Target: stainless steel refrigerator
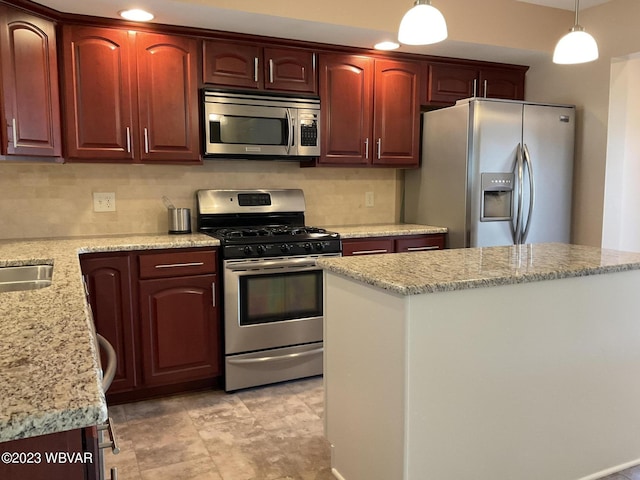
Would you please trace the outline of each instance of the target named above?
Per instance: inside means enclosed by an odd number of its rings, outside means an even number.
[[[575,121],[575,106],[553,105],[504,100],[472,98],[458,102],[455,106],[423,113],[422,160],[421,169],[405,170],[404,221],[408,222],[449,227],[448,246],[452,248],[489,246],[547,242],[569,242],[570,235]]]

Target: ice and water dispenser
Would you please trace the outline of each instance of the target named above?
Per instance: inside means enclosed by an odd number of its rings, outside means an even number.
[[[481,173],[481,191],[482,197],[481,216],[480,221],[506,221],[512,219],[513,205],[513,195],[514,173]]]

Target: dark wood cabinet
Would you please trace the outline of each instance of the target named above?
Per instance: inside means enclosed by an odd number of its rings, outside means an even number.
[[[419,85],[419,65],[415,63],[386,60],[375,60],[374,92],[374,114],[373,137],[376,149],[372,156],[372,164],[377,165],[402,166],[419,166],[420,117],[420,109],[418,93]]]
[[[220,376],[221,370],[217,313],[215,300],[217,282],[216,275],[200,275],[202,276],[167,278],[140,281],[141,340],[143,372],[146,385],[153,386],[173,384],[177,382]]]
[[[445,234],[419,234],[417,235],[395,236],[352,238],[342,240],[342,256],[363,255],[391,253],[411,252],[441,249],[445,248]]]
[[[320,86],[322,125],[322,152],[318,163],[332,165],[403,166],[417,166],[419,162],[419,104],[418,91],[419,67],[418,63],[390,60],[375,60],[369,57],[335,54],[328,54],[320,57]]]
[[[131,390],[138,385],[139,380],[136,370],[136,357],[139,351],[136,347],[135,324],[132,289],[132,258],[129,253],[121,254],[98,254],[82,255],[81,260],[81,268],[87,287],[96,330],[108,340],[115,349],[117,356],[117,367],[114,379],[109,390],[110,394]],[[107,360],[103,357],[103,366]]]
[[[62,33],[64,65],[65,116],[67,156],[70,161],[110,161],[156,163],[200,163],[198,108],[198,40],[185,37],[134,32],[118,29],[64,25]]]
[[[233,43],[213,40],[205,40],[203,50],[203,82],[213,85],[238,88],[312,94],[317,93],[317,77],[315,57],[315,53],[309,50],[303,49],[280,47],[264,47],[254,44],[238,42]]]
[[[0,5],[0,56],[2,67],[2,108],[6,127],[2,129],[2,145],[0,152],[7,155],[57,157],[62,155],[60,117],[60,105],[55,27],[52,22],[28,14],[23,11]]]
[[[444,249],[445,247],[445,234],[429,234],[427,235],[415,235],[396,237],[394,241],[395,248],[395,252],[399,253],[404,252],[411,252]]]
[[[524,90],[527,67],[513,66],[494,66],[481,63],[447,62],[431,62],[423,64],[423,78],[426,83],[423,93],[422,103],[426,105],[443,106],[454,104],[458,100],[475,96],[479,97],[524,100]]]
[[[136,33],[136,50],[138,78],[137,86],[139,111],[138,143],[141,161],[145,163],[200,163],[200,150],[198,78],[199,48],[198,40],[186,37],[141,33]]]
[[[138,258],[140,271],[139,291],[141,334],[142,364],[144,381],[147,386],[169,385],[185,381],[216,377],[222,374],[221,350],[220,345],[221,337],[218,307],[218,289],[216,272],[216,253],[211,250],[194,251],[169,251],[139,254]]]
[[[3,453],[10,453],[17,462],[8,462],[3,460],[0,464],[0,478],[7,480],[93,480],[99,479],[98,466],[98,444],[96,427],[88,427],[81,429],[77,429],[5,442],[1,444]],[[57,461],[52,457],[48,459],[47,455],[70,456],[63,460]]]
[[[215,250],[208,248],[179,249],[85,254],[81,256],[81,267],[87,286],[97,332],[103,335],[116,349],[118,364],[115,378],[108,393],[108,402],[117,403],[195,388],[212,387],[222,378],[222,333],[218,307],[220,294],[217,279],[217,255]]]

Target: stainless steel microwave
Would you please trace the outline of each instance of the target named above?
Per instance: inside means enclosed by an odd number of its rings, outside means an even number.
[[[260,157],[264,158],[313,157],[320,155],[320,99],[313,98],[267,96],[205,90],[203,95],[205,139],[204,154],[210,157]]]

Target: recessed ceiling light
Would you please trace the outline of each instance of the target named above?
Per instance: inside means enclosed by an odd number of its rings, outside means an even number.
[[[119,12],[120,16],[128,20],[135,21],[149,21],[153,19],[154,15],[146,11],[139,9],[131,9],[129,10],[124,10]]]
[[[400,45],[396,42],[390,41],[384,41],[378,43],[374,45],[374,48],[378,50],[393,50],[399,48]]]

